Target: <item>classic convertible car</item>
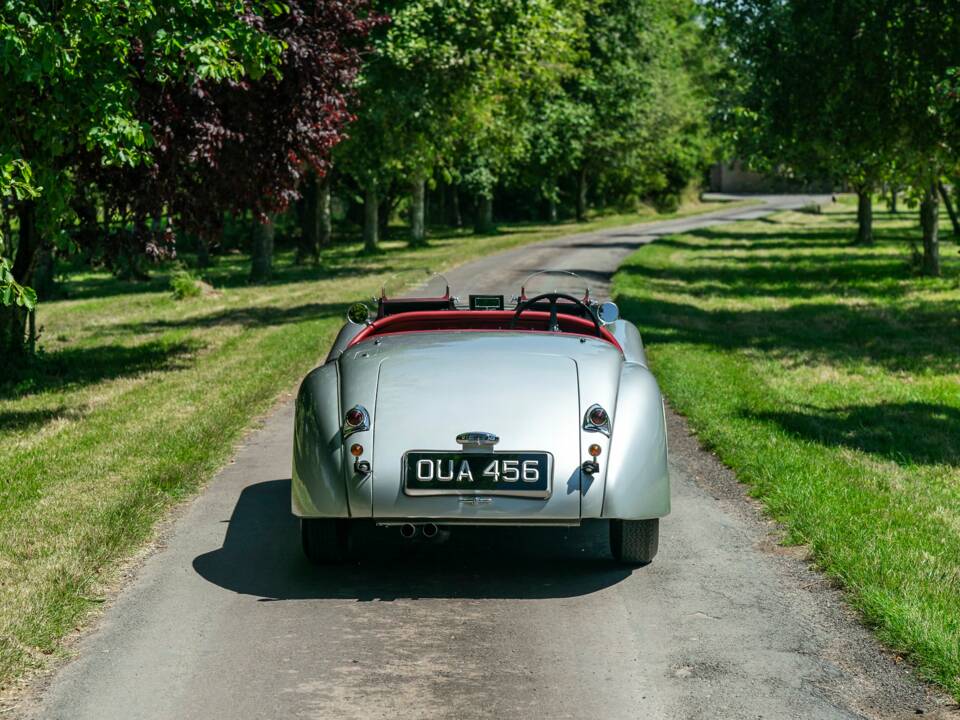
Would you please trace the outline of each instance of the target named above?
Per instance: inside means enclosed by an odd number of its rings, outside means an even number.
[[[659,519],[671,511],[665,421],[661,392],[647,366],[640,334],[634,325],[620,318],[614,303],[597,303],[588,295],[554,291],[528,296],[528,281],[510,304],[501,295],[471,295],[466,305],[447,291],[438,297],[379,297],[375,314],[363,304],[354,304],[324,364],[305,376],[296,403],[292,481],[292,511],[300,520],[304,553],[315,563],[337,562],[347,555],[352,525],[360,520],[398,527],[401,538],[438,538],[455,525],[578,525],[587,518],[608,519],[612,554],[623,563],[640,564],[651,562],[658,550]]]

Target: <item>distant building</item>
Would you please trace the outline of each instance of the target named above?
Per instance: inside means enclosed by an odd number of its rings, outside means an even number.
[[[710,167],[709,183],[711,192],[738,193],[765,193],[789,191],[830,192],[835,188],[829,181],[802,182],[784,175],[759,173],[749,170],[741,160],[735,159],[728,162],[719,162]]]

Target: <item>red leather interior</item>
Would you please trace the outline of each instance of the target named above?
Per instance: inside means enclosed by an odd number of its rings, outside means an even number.
[[[373,336],[396,333],[442,331],[521,331],[548,332],[549,312],[529,311],[522,314],[515,328],[509,328],[514,316],[514,310],[481,310],[439,310],[406,312],[380,318],[362,330],[347,346],[352,346]],[[603,327],[598,335],[596,326],[589,320],[560,312],[557,317],[561,332],[601,338],[620,348],[612,334]]]

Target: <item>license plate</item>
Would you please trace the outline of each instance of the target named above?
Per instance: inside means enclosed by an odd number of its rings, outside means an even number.
[[[546,498],[550,496],[552,475],[552,456],[545,452],[479,452],[410,451],[405,454],[403,462],[404,492],[409,495],[501,495]]]

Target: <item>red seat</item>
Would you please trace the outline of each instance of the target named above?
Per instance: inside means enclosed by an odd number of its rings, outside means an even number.
[[[399,313],[379,318],[360,332],[351,342],[351,346],[377,335],[414,332],[463,331],[548,332],[549,313],[540,311],[523,312],[514,329],[510,327],[515,314],[513,310],[492,311],[462,310],[436,310]],[[557,318],[561,332],[602,338],[619,348],[619,345],[607,329],[601,328],[599,334],[593,322],[580,317],[559,312]]]

